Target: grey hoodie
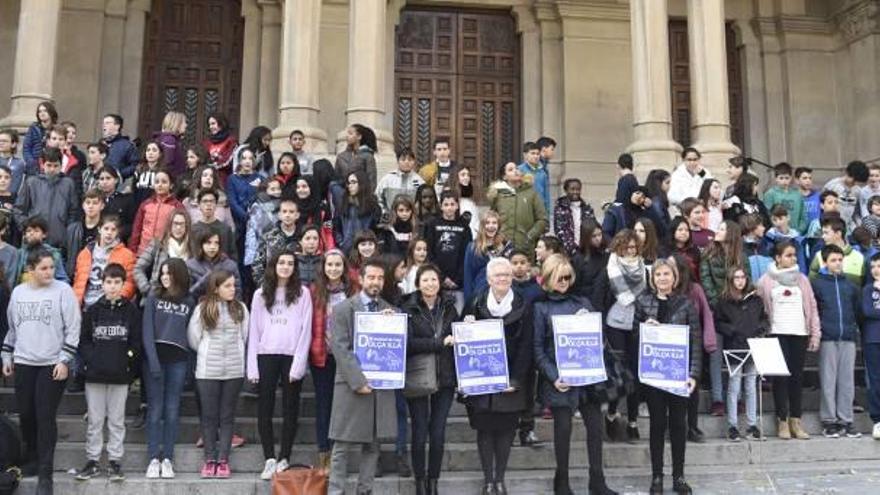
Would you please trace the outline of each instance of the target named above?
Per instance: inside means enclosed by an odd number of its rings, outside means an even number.
[[[2,360],[4,364],[11,363],[34,366],[51,366],[60,362],[69,364],[77,351],[80,335],[81,314],[77,299],[71,287],[66,283],[53,280],[48,286],[36,288],[32,283],[19,284],[12,292],[7,311],[9,330],[2,346]]]

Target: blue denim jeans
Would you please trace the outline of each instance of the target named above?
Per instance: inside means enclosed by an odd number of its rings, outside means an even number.
[[[715,352],[709,354],[709,365],[712,402],[724,402],[723,379],[723,368],[724,366],[723,351],[722,352],[724,342],[722,334],[716,334],[717,344],[717,348]]]
[[[335,375],[336,373],[336,364],[334,356],[328,353],[326,360],[325,366],[322,368],[310,366],[310,371],[314,385],[315,393],[315,405],[316,441],[319,452],[330,452],[332,446],[329,436],[330,419],[332,408]]]
[[[749,361],[736,372],[730,375],[728,384],[727,399],[727,417],[729,426],[738,427],[738,415],[737,404],[739,399],[741,388],[745,388],[745,411],[747,418],[748,426],[755,426],[757,423],[757,376],[755,367],[753,362]]]
[[[174,459],[174,446],[178,434],[180,401],[188,368],[188,360],[176,362],[161,364],[161,370],[157,377],[151,374],[146,363],[144,373],[149,391],[148,396],[147,430],[148,438],[148,451],[149,459]]]

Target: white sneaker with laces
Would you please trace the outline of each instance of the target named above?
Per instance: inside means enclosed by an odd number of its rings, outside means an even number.
[[[174,479],[175,475],[173,467],[171,460],[167,459],[162,460],[161,469],[161,478],[166,479]]]
[[[289,468],[289,464],[287,459],[282,459],[277,462],[276,468],[276,472],[282,472],[288,469]]]
[[[271,480],[273,475],[277,469],[277,462],[274,458],[270,458],[265,461],[264,468],[260,476],[262,480]]]
[[[879,422],[875,424],[874,424],[873,428],[872,437],[876,440],[880,440],[880,422]]]
[[[160,476],[160,460],[153,458],[148,466],[146,473],[146,479],[158,479]]]

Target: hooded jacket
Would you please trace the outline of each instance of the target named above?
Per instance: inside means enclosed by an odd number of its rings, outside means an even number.
[[[863,337],[864,343],[868,343],[873,344],[880,343],[880,290],[875,287],[872,283],[868,283],[862,290],[862,294],[860,299],[862,315],[864,316]]]
[[[378,199],[384,215],[388,215],[394,199],[399,195],[404,195],[414,200],[416,191],[425,181],[415,170],[405,173],[399,170],[394,170],[383,176],[376,187],[375,194]]]
[[[690,197],[697,198],[700,190],[705,180],[712,178],[712,174],[704,167],[700,174],[693,175],[687,170],[687,166],[682,162],[673,172],[671,176],[670,188],[668,194],[668,198],[670,203],[677,206],[685,199]]]
[[[788,335],[809,336],[810,344],[818,345],[821,338],[821,327],[814,293],[811,285],[806,276],[799,272],[797,266],[785,269],[779,269],[774,262],[769,267],[767,273],[759,279],[756,285],[757,292],[763,301],[770,325],[770,335]],[[800,308],[800,315],[796,308]]]
[[[128,246],[131,251],[137,255],[143,252],[153,239],[160,239],[174,210],[183,206],[179,200],[171,194],[161,199],[155,194],[143,202],[138,208]]]
[[[271,230],[277,221],[280,199],[273,198],[264,192],[259,192],[256,197],[256,201],[250,206],[248,214],[247,228],[245,233],[244,256],[243,261],[244,265],[249,266],[253,263],[259,245],[259,241],[265,234]],[[230,256],[237,257],[233,252],[230,252]]]
[[[634,304],[635,308],[633,328],[635,332],[640,332],[640,324],[650,319],[658,320],[661,324],[684,325],[689,326],[689,348],[690,354],[689,365],[691,378],[698,380],[702,371],[702,364],[703,348],[701,323],[695,308],[687,296],[673,293],[669,295],[667,300],[668,308],[668,317],[665,322],[659,319],[660,300],[654,291],[646,291],[638,295]]]
[[[362,145],[356,150],[347,148],[341,152],[336,156],[335,171],[335,177],[340,183],[344,183],[349,174],[359,170],[364,172],[367,176],[369,183],[368,189],[373,190],[377,184],[377,167],[375,157],[375,152],[366,145]]]
[[[548,230],[548,221],[547,212],[540,197],[532,187],[530,176],[525,176],[521,185],[515,188],[503,181],[497,181],[490,186],[487,192],[487,197],[491,209],[499,213],[500,219],[501,231],[507,239],[512,241],[516,249],[532,253],[539,237]]]
[[[571,206],[572,202],[567,196],[563,196],[557,199],[553,212],[554,218],[553,226],[556,234],[562,243],[569,256],[573,255],[580,249],[576,240],[576,227],[580,228],[588,218],[595,218],[595,214],[591,205],[581,198],[579,211],[580,217],[577,223],[574,220],[574,211]]]
[[[202,323],[201,312],[204,308],[203,304],[196,305],[189,322],[187,333],[189,345],[197,354],[195,372],[195,379],[218,380],[229,380],[245,377],[245,348],[248,337],[248,311],[245,305],[239,301],[235,300],[229,303],[220,305],[219,312],[219,317],[215,328],[206,328]],[[227,304],[239,304],[243,311],[242,320],[238,322],[233,321]]]
[[[135,372],[128,353],[139,354],[142,346],[141,326],[142,322],[140,311],[131,301],[121,298],[111,302],[106,297],[102,297],[83,313],[79,350],[83,363],[85,380],[91,383],[128,384]]]
[[[193,257],[186,260],[186,264],[190,274],[190,294],[197,300],[203,296],[207,288],[207,283],[210,276],[215,270],[225,270],[231,272],[234,276],[235,281],[236,297],[241,299],[241,278],[237,263],[222,252],[214,260],[210,260],[202,258]]]
[[[723,336],[724,350],[738,350],[749,349],[747,339],[759,337],[769,332],[769,323],[763,302],[756,292],[752,290],[741,299],[733,299],[721,297],[715,306],[715,327],[717,332]]]
[[[23,139],[22,148],[22,153],[24,161],[30,166],[35,166],[39,159],[45,144],[45,140],[48,133],[48,129],[43,127],[40,122],[35,121],[30,124]]]
[[[118,241],[110,250],[104,268],[111,263],[118,263],[125,269],[126,277],[122,290],[121,298],[129,300],[134,298],[136,290],[135,280],[133,275],[136,259],[133,253]],[[97,243],[92,242],[78,253],[76,260],[76,269],[73,286],[74,291],[80,304],[84,303],[90,275],[93,269],[92,264],[94,251]]]
[[[153,140],[157,141],[161,149],[164,162],[166,168],[176,180],[186,169],[186,153],[180,136],[170,132],[159,132],[153,134]]]
[[[139,161],[138,151],[137,148],[128,136],[117,134],[111,138],[103,140],[108,147],[108,153],[105,159],[104,163],[116,168],[124,179],[131,177]]]
[[[248,175],[236,174],[229,177],[226,189],[229,205],[237,228],[243,230],[246,226],[248,218],[248,211],[251,205],[255,200],[257,193],[257,186],[252,185],[256,180],[261,184],[263,180],[261,175],[257,173],[246,174]]]
[[[50,177],[44,174],[36,176],[27,177],[15,203],[15,221],[22,226],[27,218],[37,215],[47,221],[48,229],[46,240],[49,244],[61,248],[65,246],[67,225],[78,220],[81,209],[77,199],[76,188],[72,180],[68,177],[60,175]]]
[[[517,168],[525,176],[531,176],[534,189],[543,202],[546,214],[551,212],[550,184],[549,173],[543,163],[539,162],[536,167],[533,167],[526,162],[522,162]]]
[[[856,287],[861,287],[864,279],[866,265],[864,256],[859,251],[854,249],[848,243],[844,248],[843,273],[848,280]],[[817,252],[809,266],[809,276],[811,280],[816,278],[821,271],[826,266],[821,251]]]
[[[299,231],[295,230],[293,234],[287,235],[282,229],[279,222],[274,228],[260,238],[258,247],[255,253],[254,259],[251,265],[253,279],[256,286],[261,286],[268,261],[274,253],[278,252],[284,249],[292,249],[296,250],[298,247]]]
[[[822,331],[821,336],[821,341],[846,341],[855,342],[858,338],[860,304],[861,291],[843,275],[832,274],[823,268],[811,282],[816,301]]]

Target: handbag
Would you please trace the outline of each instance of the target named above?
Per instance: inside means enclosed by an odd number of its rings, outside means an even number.
[[[635,383],[635,378],[632,372],[625,364],[622,358],[619,357],[619,351],[612,351],[606,340],[605,346],[604,357],[607,381],[586,387],[586,392],[589,400],[598,403],[606,403],[619,400],[633,392]]]
[[[437,372],[437,359],[435,354],[431,353],[422,353],[407,358],[406,366],[405,383],[403,394],[405,398],[414,398],[427,396],[433,394],[438,390]]]
[[[287,469],[281,472],[275,473],[272,478],[271,495],[326,495],[328,487],[328,477],[326,472],[308,465],[300,464],[294,464]]]

